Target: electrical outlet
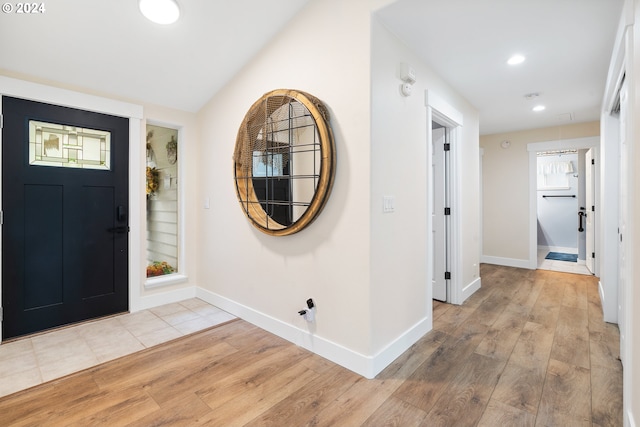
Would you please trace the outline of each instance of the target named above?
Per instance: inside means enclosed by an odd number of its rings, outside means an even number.
[[[310,298],[306,301],[307,307],[307,309],[305,309],[298,311],[298,314],[304,317],[305,320],[309,322],[314,322],[315,320],[315,304],[311,298]]]

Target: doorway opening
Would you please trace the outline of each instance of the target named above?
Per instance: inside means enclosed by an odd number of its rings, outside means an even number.
[[[480,278],[466,285],[462,284],[461,252],[461,216],[459,210],[461,203],[461,148],[460,144],[463,122],[463,114],[436,94],[428,90],[426,94],[427,116],[427,148],[428,190],[427,247],[427,263],[431,276],[428,284],[430,299],[442,298],[448,303],[461,304],[480,287]],[[441,156],[436,168],[434,156]],[[440,288],[437,292],[434,288],[436,281]],[[434,143],[438,148],[438,153],[434,153]],[[431,128],[435,122],[435,129]]]
[[[2,239],[2,299],[5,308],[2,324],[2,337],[13,338],[73,323],[126,311],[128,307],[129,276],[129,119],[18,98],[2,96],[2,112],[7,121],[2,130],[2,207],[5,218]]]
[[[526,146],[529,152],[530,188],[530,255],[529,260],[531,269],[544,269],[597,276],[597,232],[595,219],[598,213],[597,201],[599,190],[598,153],[599,137],[588,137],[577,139],[531,143]]]
[[[451,302],[451,280],[450,259],[451,241],[450,243],[451,229],[450,175],[450,132],[448,128],[432,120],[431,130],[432,134],[432,143],[431,147],[433,176],[431,189],[433,258],[432,281],[433,299],[445,302]]]
[[[30,100],[52,105],[63,106],[128,119],[129,125],[124,131],[128,136],[129,141],[139,141],[141,137],[140,128],[143,115],[142,106],[94,96],[6,77],[0,75],[0,96],[5,97],[12,97]],[[140,191],[138,179],[131,179],[128,184],[129,199],[128,226],[135,232],[129,233],[130,237],[128,245],[128,271],[127,280],[129,285],[127,290],[128,298],[128,309],[132,312],[140,310],[142,306],[140,279],[140,274],[142,270],[140,254],[142,250],[141,239],[135,230],[140,230],[141,207],[144,197]],[[130,176],[137,176],[141,177],[144,172],[140,165],[142,161],[138,144],[131,143],[128,150],[129,162],[128,172]],[[0,316],[0,344],[11,334],[4,335],[4,325],[7,320],[7,314],[5,310],[4,316]],[[3,298],[7,284],[3,280],[0,284],[0,307],[6,307],[8,300]],[[125,212],[121,210],[114,215],[122,217]],[[0,137],[3,147],[6,143],[0,131]],[[110,234],[122,234],[114,228]],[[103,298],[91,298],[90,304]],[[0,102],[0,115],[4,113]],[[8,122],[8,118],[4,117],[5,127]],[[0,252],[4,257],[4,250],[0,248]],[[96,170],[99,174],[106,171]],[[86,128],[95,129],[94,125]],[[48,121],[36,119],[36,121]],[[87,269],[85,265],[81,268]],[[101,269],[90,269],[97,271]]]
[[[589,275],[593,273],[593,255],[595,257],[593,225],[593,218],[595,214],[595,207],[593,199],[593,172],[594,164],[592,150],[573,148],[537,152],[536,178],[537,190],[536,200],[537,204],[537,268],[541,269]]]

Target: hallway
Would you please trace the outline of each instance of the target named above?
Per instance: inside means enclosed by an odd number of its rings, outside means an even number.
[[[483,287],[460,307],[434,302],[434,328],[371,381],[241,320],[234,322],[99,365],[63,379],[0,398],[0,425],[149,425],[178,423],[182,425],[254,425],[429,426],[433,425],[480,426],[512,425],[523,426],[619,426],[622,422],[622,369],[618,358],[619,338],[617,326],[603,323],[596,278],[588,276],[486,265],[481,266]]]

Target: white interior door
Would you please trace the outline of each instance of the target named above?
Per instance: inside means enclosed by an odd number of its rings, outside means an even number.
[[[446,174],[444,145],[446,141],[446,128],[442,128],[432,129],[432,168],[433,172],[432,189],[431,193],[433,198],[432,224],[433,240],[433,274],[432,278],[433,298],[442,301],[447,301],[447,281],[445,277],[447,258],[446,231],[446,222],[444,212],[446,200]]]
[[[628,202],[628,151],[626,126],[627,118],[627,86],[625,82],[620,89],[620,134],[619,167],[619,197],[618,258],[618,267],[619,271],[618,280],[618,323],[620,335],[620,355],[623,365],[625,361],[626,336],[625,299],[625,291],[627,278],[626,253],[627,222],[629,209]]]
[[[591,273],[595,273],[594,268],[595,240],[594,226],[595,224],[595,208],[594,195],[595,189],[594,170],[595,166],[593,160],[593,150],[589,149],[585,155],[585,191],[586,223],[585,227],[586,253],[586,266]]]

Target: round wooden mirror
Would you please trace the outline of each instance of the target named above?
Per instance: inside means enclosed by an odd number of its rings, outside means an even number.
[[[335,147],[327,110],[321,101],[309,94],[294,90],[278,89],[265,94],[251,106],[242,123],[238,132],[234,154],[236,187],[238,199],[243,210],[253,225],[265,233],[272,235],[288,235],[298,232],[311,223],[318,215],[327,201],[334,180],[336,160]]]

